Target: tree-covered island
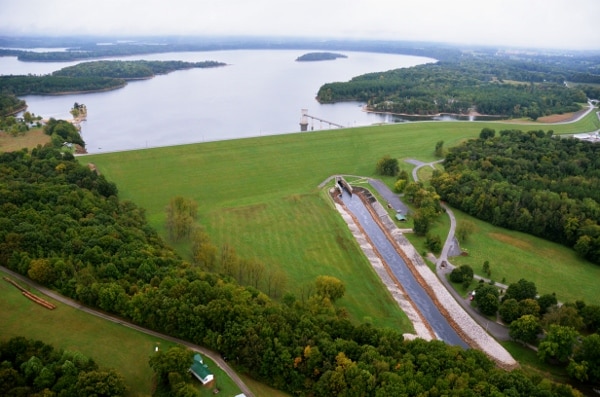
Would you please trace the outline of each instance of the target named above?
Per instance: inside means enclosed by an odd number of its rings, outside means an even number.
[[[336,53],[330,52],[310,52],[312,53],[307,53],[295,59],[299,62],[317,61],[334,60],[340,58],[347,58],[347,56],[343,54]]]

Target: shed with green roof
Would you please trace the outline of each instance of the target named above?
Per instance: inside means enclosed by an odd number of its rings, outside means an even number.
[[[211,384],[214,380],[214,376],[209,369],[207,365],[203,363],[203,360],[200,354],[195,354],[193,362],[189,370],[203,385],[207,386]]]

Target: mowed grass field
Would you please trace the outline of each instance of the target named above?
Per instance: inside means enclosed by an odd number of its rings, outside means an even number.
[[[498,130],[512,128],[553,130],[557,133],[574,133],[590,130],[596,121],[590,116],[578,123],[552,126],[456,122],[412,123],[281,135],[85,156],[79,161],[94,163],[108,179],[117,183],[122,198],[131,200],[146,209],[150,223],[164,234],[165,207],[173,196],[182,196],[193,199],[199,204],[199,220],[217,245],[228,243],[244,258],[257,259],[269,267],[282,269],[287,274],[289,289],[299,295],[301,287],[319,275],[332,275],[343,280],[347,288],[346,295],[340,302],[356,321],[369,320],[377,325],[393,327],[402,331],[410,331],[411,327],[362,254],[326,194],[318,189],[318,184],[333,174],[374,175],[376,161],[386,154],[401,159],[416,158],[422,161],[435,161],[433,153],[437,141],[443,140],[446,148],[478,135],[482,128],[489,127]],[[187,256],[186,246],[178,246],[182,255]],[[543,281],[534,280],[539,286]]]
[[[78,351],[94,359],[99,366],[105,368],[113,368],[123,375],[129,388],[128,397],[151,396],[153,372],[147,362],[157,347],[164,350],[176,345],[169,341],[151,336],[115,323],[88,314],[55,301],[33,290],[30,291],[57,306],[56,310],[48,310],[24,297],[18,289],[2,279],[6,274],[0,271],[0,340],[6,340],[18,336],[39,340],[51,345],[56,349]],[[207,357],[204,357],[206,363],[215,375],[216,385],[223,393],[222,395],[232,396],[239,393],[239,389],[231,379]],[[198,381],[197,385],[203,396],[207,397],[213,394],[211,389],[204,389]]]
[[[458,222],[465,220],[471,221],[476,225],[476,229],[471,237],[460,247],[468,252],[468,256],[455,257],[450,260],[455,265],[469,264],[477,274],[487,277],[482,270],[484,261],[490,261],[491,279],[508,285],[517,282],[522,278],[535,283],[539,294],[556,293],[558,300],[562,302],[574,302],[581,299],[588,304],[598,304],[600,300],[600,291],[597,284],[600,279],[600,265],[596,265],[582,259],[573,250],[559,244],[534,237],[530,235],[497,227],[487,223],[479,221],[462,212],[454,210]]]

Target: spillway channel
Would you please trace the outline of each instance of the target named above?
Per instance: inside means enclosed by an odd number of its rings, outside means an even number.
[[[437,338],[449,344],[468,348],[469,346],[461,338],[444,317],[428,294],[418,282],[394,247],[366,207],[359,195],[351,195],[342,188],[342,200],[347,209],[353,214],[381,256],[402,286],[409,297],[436,334]]]

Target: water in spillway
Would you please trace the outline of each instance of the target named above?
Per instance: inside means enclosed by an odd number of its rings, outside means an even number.
[[[437,337],[449,344],[461,346],[467,348],[467,343],[463,341],[441,313],[433,301],[423,288],[417,281],[407,266],[403,259],[397,252],[393,245],[381,229],[379,225],[373,218],[358,195],[351,195],[344,190],[342,194],[342,200],[349,211],[353,214],[380,254],[404,289],[406,293],[429,324],[434,331]]]

